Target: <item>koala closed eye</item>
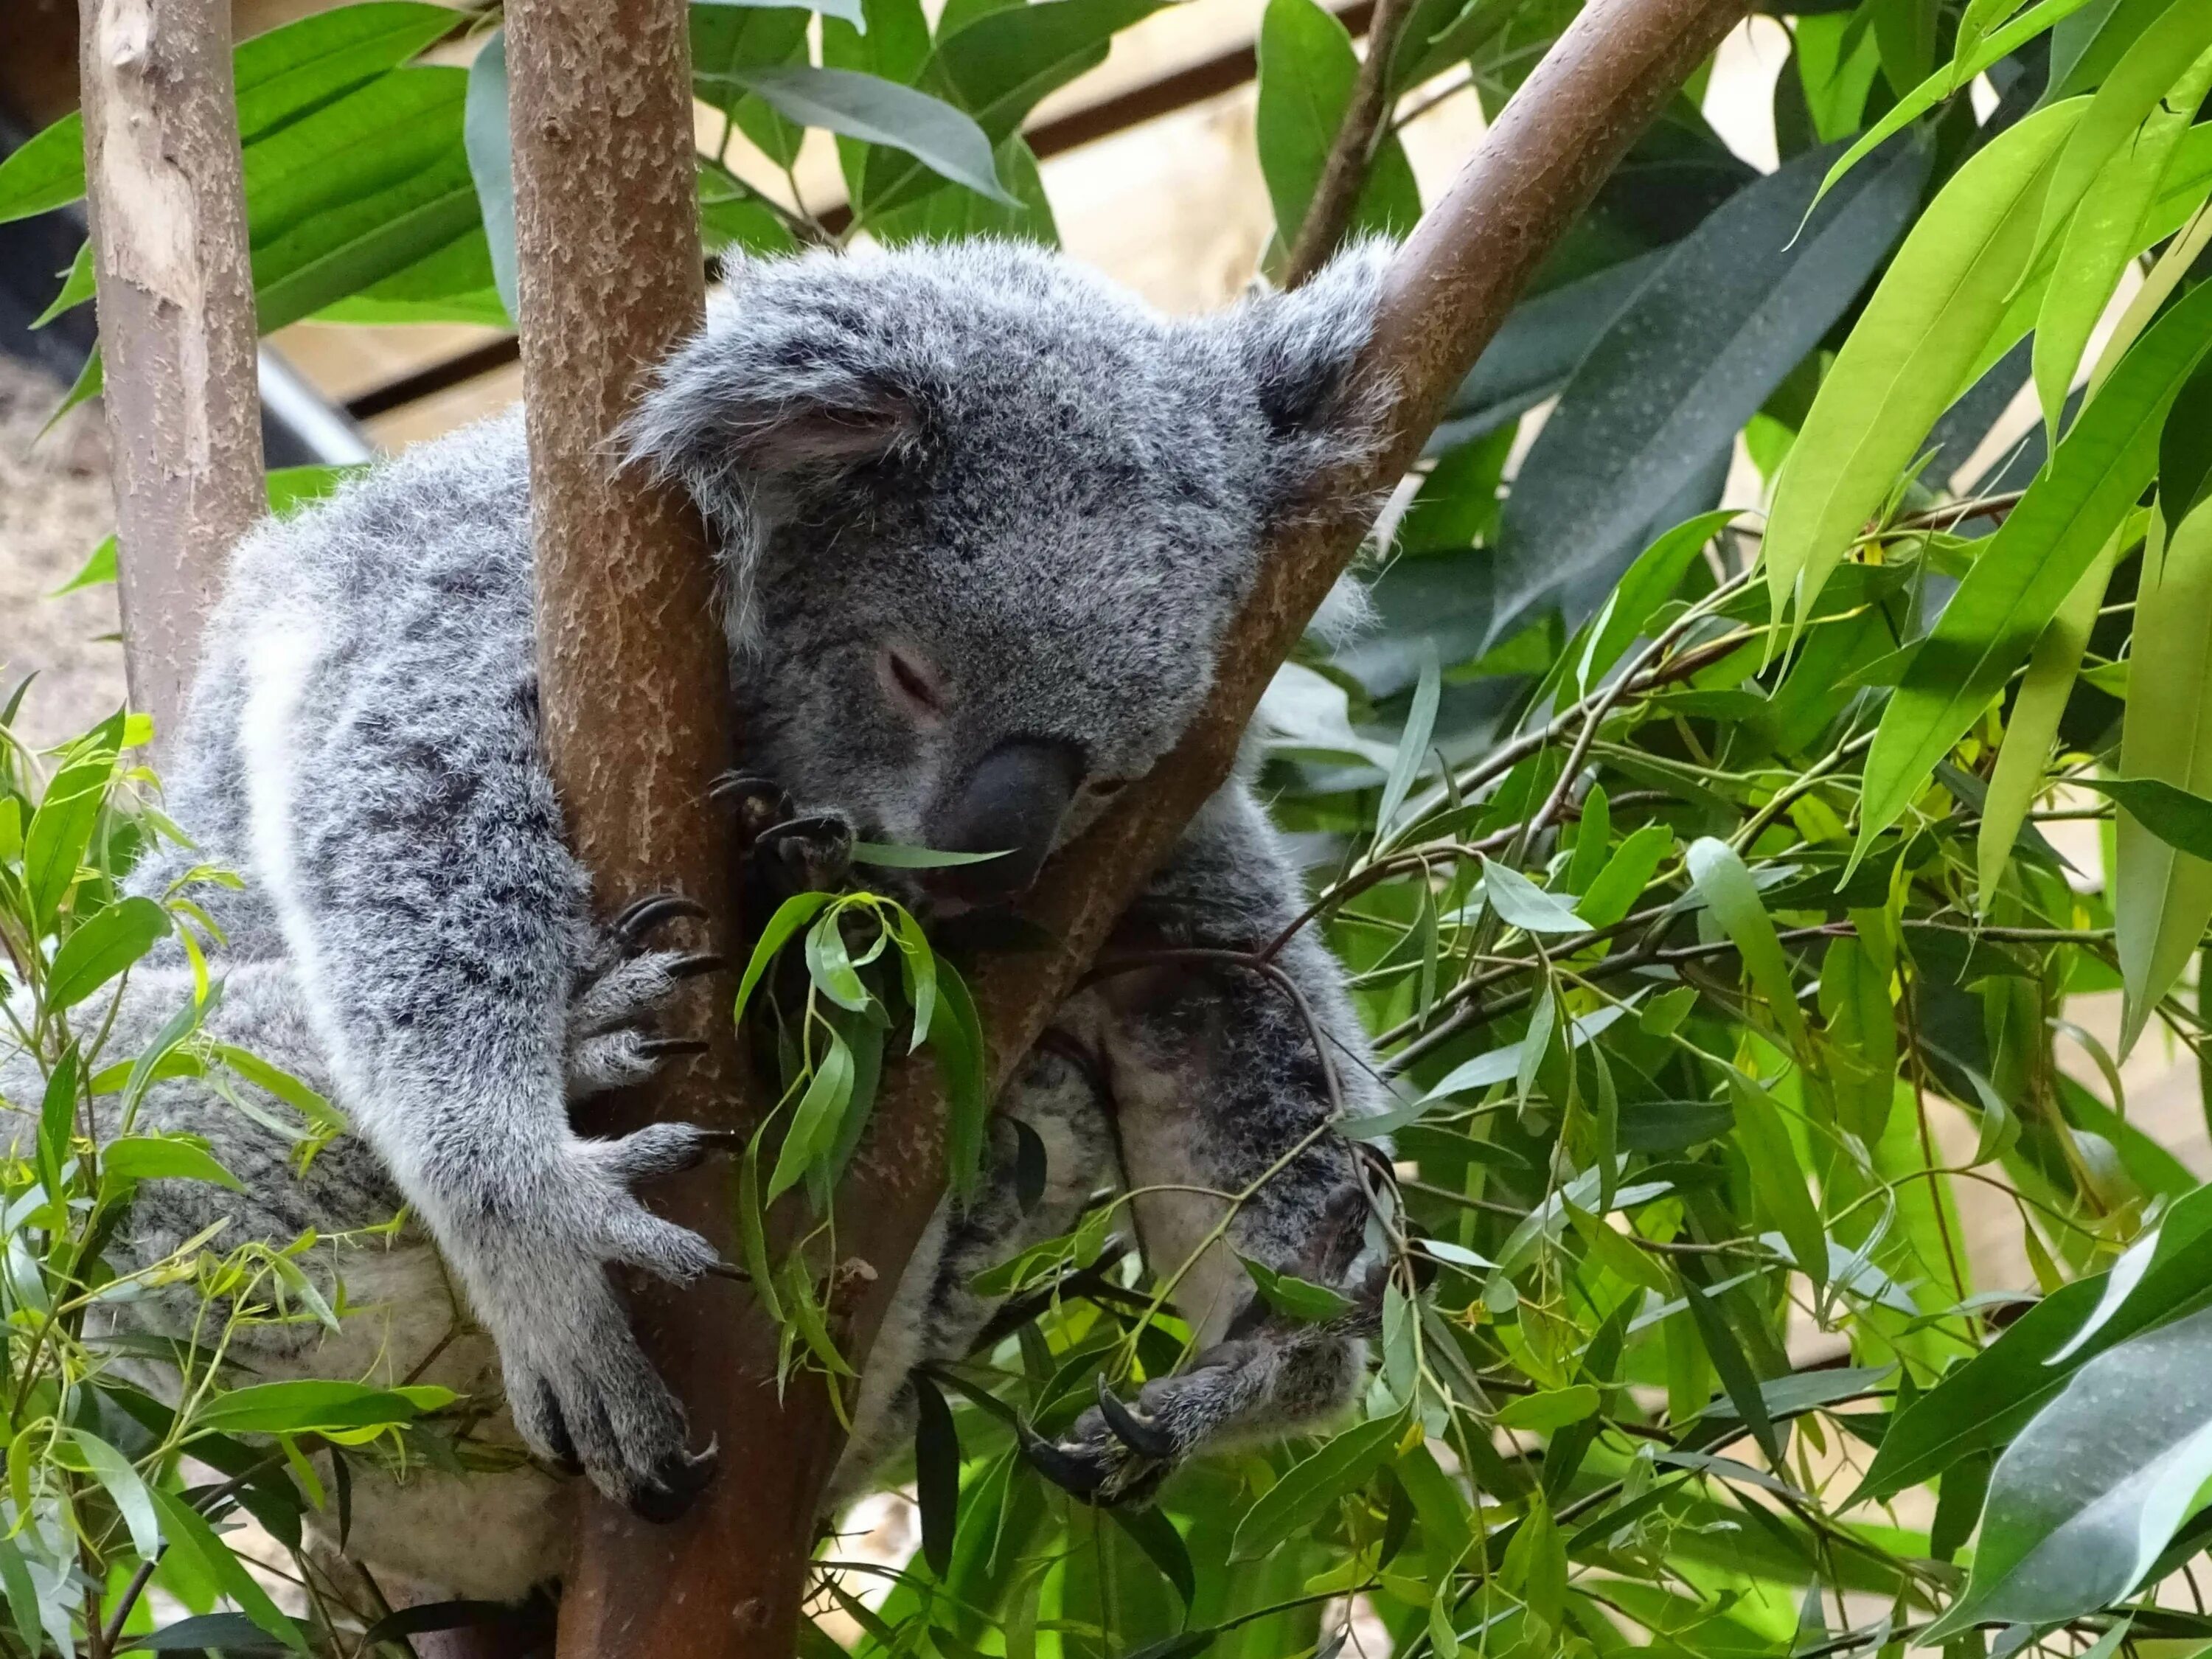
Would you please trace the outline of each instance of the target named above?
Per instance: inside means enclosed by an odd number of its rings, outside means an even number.
[[[937,676],[914,651],[894,645],[884,645],[878,656],[878,677],[892,707],[924,730],[932,729],[942,723],[945,712],[945,695]]]

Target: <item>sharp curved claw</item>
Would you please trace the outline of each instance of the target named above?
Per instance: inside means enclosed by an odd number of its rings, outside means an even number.
[[[718,1261],[707,1266],[703,1271],[707,1275],[749,1285],[751,1281],[751,1275],[744,1269],[730,1263]]]
[[[1155,1462],[1170,1462],[1176,1455],[1174,1442],[1157,1423],[1141,1418],[1115,1395],[1102,1374],[1097,1380],[1097,1406],[1109,1429],[1130,1449]]]
[[[683,980],[721,971],[728,965],[726,960],[716,953],[701,952],[685,956],[669,964],[667,971],[671,978]]]
[[[653,1485],[641,1488],[632,1498],[629,1508],[641,1518],[659,1525],[674,1521],[689,1510],[714,1475],[718,1458],[718,1443],[714,1440],[700,1453],[678,1452],[654,1471]]]
[[[638,1054],[656,1059],[673,1056],[702,1054],[708,1051],[709,1044],[706,1040],[694,1037],[657,1036],[640,1039],[635,1045]]]
[[[703,905],[685,896],[669,892],[642,896],[625,907],[611,921],[610,930],[624,946],[634,946],[653,929],[678,916],[703,921],[708,914]]]
[[[1092,1502],[1105,1475],[1103,1469],[1078,1458],[1036,1433],[1024,1424],[1019,1427],[1020,1447],[1024,1456],[1039,1474],[1079,1498]]]
[[[775,823],[790,817],[793,809],[789,795],[773,781],[761,777],[732,774],[718,780],[709,788],[710,799],[732,807],[742,840],[751,841]]]

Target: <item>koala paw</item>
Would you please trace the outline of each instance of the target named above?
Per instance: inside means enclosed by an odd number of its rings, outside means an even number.
[[[1109,1507],[1147,1504],[1178,1464],[1233,1417],[1249,1394],[1238,1374],[1248,1368],[1248,1345],[1230,1342],[1202,1354],[1190,1370],[1146,1382],[1134,1406],[1123,1402],[1100,1376],[1097,1404],[1083,1413],[1060,1439],[1050,1442],[1033,1434],[1024,1438],[1024,1454],[1038,1472],[1084,1502]]]
[[[715,1137],[688,1124],[655,1124],[616,1140],[568,1140],[555,1164],[473,1205],[473,1224],[446,1230],[475,1306],[498,1344],[508,1406],[519,1431],[534,1451],[569,1471],[587,1474],[600,1491],[650,1521],[672,1520],[689,1506],[713,1473],[715,1449],[690,1450],[683,1409],[637,1346],[605,1267],[622,1263],[684,1285],[720,1267],[713,1246],[696,1234],[652,1214],[629,1190],[634,1182],[687,1169],[716,1145]]]
[[[654,1021],[682,980],[720,969],[723,959],[710,954],[643,950],[643,941],[656,929],[675,918],[703,919],[705,910],[694,900],[666,893],[641,899],[623,909],[609,925],[603,957],[580,982],[571,1000],[568,1028],[567,1077],[570,1101],[647,1080],[671,1058],[703,1054],[708,1045],[702,1039],[659,1035]]]
[[[756,868],[770,873],[774,882],[787,896],[806,891],[834,892],[842,890],[849,880],[854,837],[849,823],[834,813],[788,818],[769,828],[755,842],[750,855]]]

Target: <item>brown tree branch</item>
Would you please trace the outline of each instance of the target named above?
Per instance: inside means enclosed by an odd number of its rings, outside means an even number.
[[[131,705],[154,716],[158,754],[174,732],[205,617],[216,595],[228,550],[265,508],[255,359],[257,335],[233,83],[228,8],[200,0],[82,0],[80,21],[82,97],[88,204],[118,524],[119,603]]]
[[[1346,110],[1285,261],[1284,287],[1299,287],[1323,265],[1342,240],[1352,222],[1391,106],[1389,79],[1398,43],[1413,9],[1413,0],[1376,0],[1365,54],[1359,64]]]
[[[543,730],[569,832],[604,909],[654,890],[679,890],[705,904],[726,952],[737,942],[726,826],[706,792],[734,754],[726,655],[703,533],[688,507],[617,467],[614,434],[648,369],[702,319],[702,266],[696,225],[687,23],[682,0],[511,0],[506,10]],[[641,1340],[691,1413],[695,1442],[715,1437],[726,1465],[689,1516],[656,1528],[581,1490],[583,1527],[561,1608],[558,1652],[575,1659],[679,1659],[744,1652],[757,1631],[790,1632],[811,1533],[815,1487],[796,1486],[782,1449],[773,1384],[776,1337],[742,1287],[713,1279],[689,1290],[637,1283],[631,1304]],[[694,988],[681,1017],[713,1047],[658,1092],[656,1115],[748,1129],[746,1075],[728,1014],[732,981],[720,974]],[[654,1194],[657,1209],[732,1250],[724,1164],[717,1161]],[[634,1129],[647,1114],[638,1102],[593,1121],[600,1133]],[[771,1585],[787,1599],[763,1605],[755,1585]]]

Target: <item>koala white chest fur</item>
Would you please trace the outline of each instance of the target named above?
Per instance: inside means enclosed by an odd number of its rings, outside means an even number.
[[[571,1128],[574,1100],[648,1075],[684,1046],[653,1018],[689,958],[646,944],[672,908],[599,890],[569,852],[538,742],[523,438],[512,416],[419,447],[238,549],[194,692],[169,804],[205,859],[238,869],[246,885],[210,902],[225,932],[220,1036],[325,1086],[359,1132],[295,1178],[272,1137],[188,1079],[153,1091],[155,1120],[206,1135],[250,1191],[149,1182],[133,1216],[133,1249],[164,1249],[223,1213],[243,1237],[359,1229],[410,1206],[420,1235],[335,1263],[358,1310],[337,1339],[287,1339],[237,1357],[264,1374],[404,1378],[418,1365],[485,1405],[488,1470],[465,1478],[418,1473],[356,1498],[349,1548],[370,1564],[471,1595],[516,1595],[559,1567],[568,1540],[562,1482],[576,1473],[651,1517],[680,1511],[713,1472],[624,1321],[611,1263],[690,1281],[714,1262],[708,1243],[653,1216],[632,1188],[700,1156],[700,1135],[681,1124],[599,1141]],[[1209,690],[1217,641],[1249,586],[1259,547],[1322,463],[1373,436],[1343,386],[1371,317],[1377,258],[1355,251],[1301,289],[1209,318],[1170,320],[1054,254],[973,244],[742,267],[630,422],[631,454],[689,492],[707,516],[722,567],[745,770],[777,805],[765,838],[799,863],[842,836],[1010,854],[915,884],[915,904],[987,905],[1019,892],[1049,854],[1171,748]],[[1141,1501],[1185,1457],[1316,1421],[1347,1400],[1363,1364],[1359,1329],[1278,1322],[1255,1299],[1236,1255],[1366,1295],[1359,1154],[1340,1135],[1314,1031],[1261,975],[1191,967],[1109,979],[1078,997],[1000,1103],[1047,1147],[1045,1194],[1016,1194],[1014,1128],[1000,1124],[981,1191],[939,1215],[862,1381],[838,1491],[854,1492],[911,1424],[910,1368],[967,1352],[994,1310],[969,1287],[975,1272],[1071,1225],[1093,1188],[1119,1182],[1252,1193],[1178,1291],[1206,1351],[1031,1454],[1044,1474],[1097,1502]],[[1280,933],[1304,902],[1297,878],[1249,791],[1233,783],[1212,802],[1121,927],[1131,946],[1250,949]],[[1335,1050],[1348,1109],[1379,1104],[1337,964],[1303,933],[1279,955]],[[1152,1197],[1136,1208],[1137,1241],[1165,1273],[1217,1229],[1220,1206]],[[159,969],[134,979],[125,1017],[159,1025],[183,984]],[[181,874],[181,854],[133,877],[149,890]]]

